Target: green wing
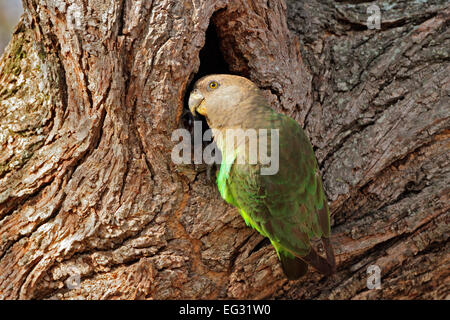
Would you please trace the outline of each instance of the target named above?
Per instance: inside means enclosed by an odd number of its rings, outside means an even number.
[[[262,118],[254,120],[254,128],[279,129],[279,172],[273,175],[260,175],[260,165],[256,165],[232,163],[222,164],[218,177],[217,183],[222,196],[227,202],[237,207],[247,224],[259,231],[263,235],[269,237],[277,252],[293,258],[292,252],[297,256],[305,256],[310,252],[310,238],[329,237],[330,232],[329,213],[327,204],[318,167],[312,147],[307,137],[297,122],[290,118],[268,109],[267,113],[258,113]],[[270,137],[267,144],[270,151]],[[236,154],[243,150],[235,150]],[[231,155],[221,155],[226,157]]]

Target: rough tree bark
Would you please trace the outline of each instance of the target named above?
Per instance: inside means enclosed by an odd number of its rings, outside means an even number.
[[[285,298],[355,299],[376,298],[449,298],[449,159],[450,155],[449,84],[449,31],[450,9],[447,1],[377,1],[381,11],[381,30],[369,30],[366,26],[368,1],[342,1],[220,0],[155,1],[109,0],[24,0],[25,13],[0,63],[0,298],[51,299]],[[202,74],[227,71],[249,77],[263,89],[275,109],[288,114],[304,126],[311,139],[319,161],[332,213],[332,231],[339,272],[328,279],[313,271],[299,281],[286,281],[273,250],[256,232],[246,227],[236,210],[224,203],[201,165],[178,166],[171,162],[172,130],[189,125],[184,116],[185,97],[191,83]],[[381,290],[367,290],[367,266],[378,265],[381,270]],[[64,281],[78,274],[82,283],[70,289]]]

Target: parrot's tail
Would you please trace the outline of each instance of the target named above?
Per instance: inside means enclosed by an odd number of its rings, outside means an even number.
[[[304,261],[301,259],[297,257],[289,257],[282,253],[279,255],[282,268],[286,276],[289,280],[296,280],[303,276],[307,273],[308,269],[308,264]]]
[[[331,243],[330,239],[325,237],[321,237],[323,238],[321,239],[326,252],[327,260],[327,261],[330,265],[332,269],[332,273],[335,273],[336,271],[336,266],[334,250]]]
[[[302,258],[305,261],[316,269],[320,272],[328,276],[336,272],[336,266],[335,262],[334,253],[330,240],[327,238],[323,237],[322,240],[326,252],[327,258],[326,260],[322,257],[311,247],[310,253]]]

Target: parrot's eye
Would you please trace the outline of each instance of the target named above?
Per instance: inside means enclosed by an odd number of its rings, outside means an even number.
[[[218,88],[219,84],[215,81],[211,81],[209,84],[209,88],[211,89],[215,89]]]

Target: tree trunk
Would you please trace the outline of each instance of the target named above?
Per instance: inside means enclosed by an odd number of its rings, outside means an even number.
[[[449,212],[450,202],[449,35],[450,9],[447,1],[375,2],[381,10],[381,29],[367,29],[367,1],[288,1],[287,5],[281,0],[133,1],[129,0],[55,1],[24,0],[25,12],[0,63],[0,297],[7,299],[71,299],[274,298],[364,299],[369,298],[449,298]],[[313,271],[299,281],[288,281],[282,272],[273,248],[255,231],[247,227],[237,211],[223,201],[203,165],[175,165],[171,160],[172,130],[191,125],[185,116],[187,96],[194,80],[209,73],[233,73],[248,77],[261,87],[276,110],[288,114],[304,126],[315,148],[332,214],[332,235],[339,271],[329,279]],[[380,273],[380,290],[371,289],[371,268],[374,264]]]

